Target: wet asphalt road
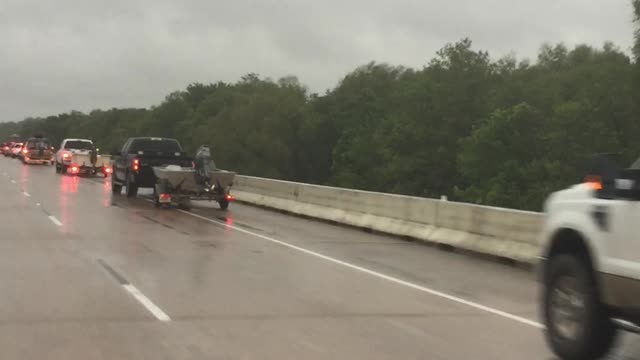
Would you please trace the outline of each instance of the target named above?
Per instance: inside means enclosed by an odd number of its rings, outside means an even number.
[[[0,229],[0,350],[2,359],[325,359],[553,359],[544,342],[542,330],[537,327],[537,289],[533,275],[527,271],[415,243],[233,203],[227,213],[208,203],[198,204],[189,212],[156,209],[143,194],[135,199],[111,195],[109,180],[57,175],[51,166],[28,166],[0,156],[0,215],[3,223]],[[640,359],[640,346],[636,337],[628,334],[612,359]]]

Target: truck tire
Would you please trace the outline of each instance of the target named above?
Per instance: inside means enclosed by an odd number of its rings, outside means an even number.
[[[121,184],[115,182],[115,179],[112,179],[112,193],[117,195],[121,194],[122,186]]]
[[[63,164],[61,166],[61,174],[66,174],[68,169],[68,166]]]
[[[225,199],[226,200],[220,200],[219,203],[220,208],[225,211],[228,209],[229,205],[229,201]]]
[[[562,360],[593,360],[600,359],[613,348],[617,335],[618,330],[613,323],[606,307],[601,303],[596,282],[595,275],[586,262],[579,257],[570,255],[559,255],[550,257],[543,292],[543,311],[546,328],[546,338],[555,354]]]
[[[61,172],[60,166],[57,162],[56,160],[55,165],[55,172],[58,174],[62,173]]]
[[[136,184],[132,181],[130,176],[127,174],[126,182],[125,187],[126,185],[126,196],[130,198],[136,197],[137,196],[138,188]]]

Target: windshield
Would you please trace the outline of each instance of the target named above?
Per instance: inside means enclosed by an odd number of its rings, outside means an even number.
[[[88,141],[76,140],[72,140],[74,141],[67,141],[64,146],[64,149],[88,150],[92,149],[94,147],[93,146],[92,142]]]
[[[136,153],[140,151],[146,152],[165,153],[169,153],[182,152],[182,149],[180,145],[176,140],[170,139],[136,139],[131,146],[130,153]]]

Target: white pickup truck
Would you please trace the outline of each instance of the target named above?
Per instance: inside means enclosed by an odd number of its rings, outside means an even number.
[[[624,170],[617,165],[617,157],[608,153],[594,156],[592,168],[585,182],[551,195],[545,204],[546,219],[542,237],[542,250],[539,275],[543,285],[542,298],[542,307],[547,339],[552,349],[561,359],[576,360],[600,359],[613,348],[619,329],[638,332],[640,319],[640,160]]]
[[[61,144],[55,156],[55,164],[56,172],[62,174],[68,173],[75,174],[95,174],[100,173],[107,177],[111,171],[111,155],[99,155],[99,149],[96,149],[92,141],[87,139],[64,139]]]

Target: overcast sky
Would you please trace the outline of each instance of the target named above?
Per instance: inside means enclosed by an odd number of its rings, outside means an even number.
[[[0,0],[0,121],[19,120],[27,116],[53,115],[72,110],[88,111],[98,108],[125,107],[144,107],[158,103],[169,93],[193,82],[235,81],[244,74],[253,72],[276,79],[286,75],[297,75],[312,91],[323,92],[355,67],[373,60],[421,68],[445,43],[470,36],[476,48],[488,50],[494,58],[513,52],[520,58],[534,58],[541,44],[545,42],[585,43],[600,46],[608,39],[628,53],[632,43],[632,10],[629,0],[394,0],[184,0],[180,1],[140,0]]]

